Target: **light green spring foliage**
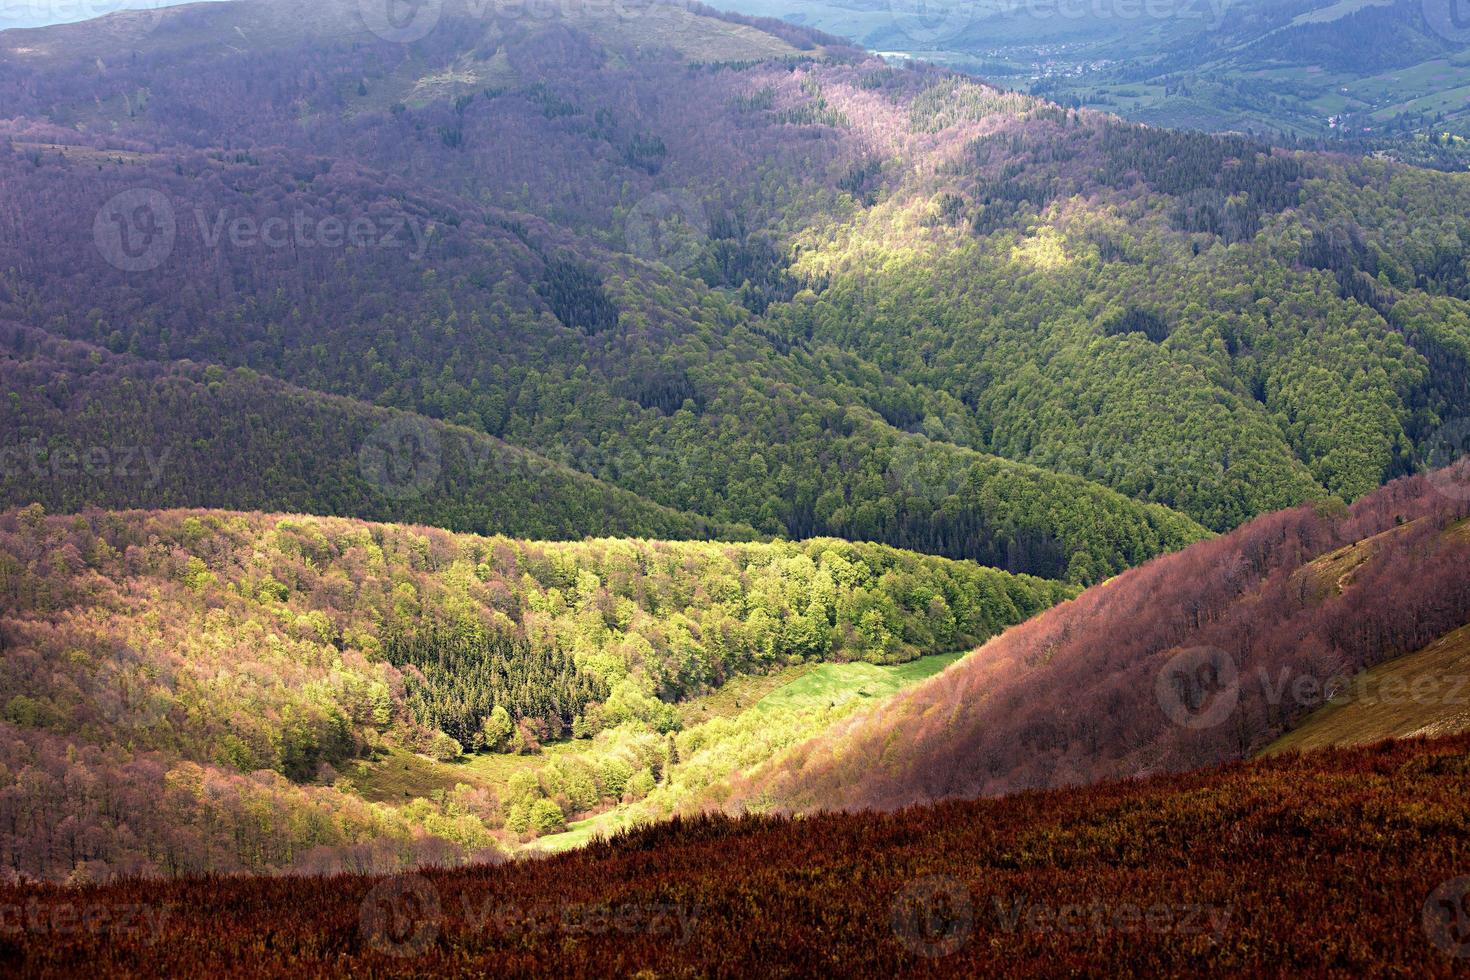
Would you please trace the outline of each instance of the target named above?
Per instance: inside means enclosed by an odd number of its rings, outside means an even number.
[[[396,745],[438,762],[438,799],[413,782],[371,805],[398,804],[380,819],[341,809],[354,823],[382,819],[393,833],[447,841],[464,854],[486,845],[490,832],[548,833],[558,820],[655,793],[684,756],[698,757],[718,729],[689,742],[677,704],[749,675],[815,662],[850,671],[912,661],[925,652],[966,648],[1075,594],[1073,587],[880,546],[830,540],[761,544],[676,543],[618,540],[542,544],[348,520],[196,511],[48,517],[38,507],[10,516],[0,535],[0,589],[7,597],[8,655],[0,666],[0,705],[5,723],[28,737],[154,753],[225,781],[263,770],[324,796],[356,793],[357,763]],[[561,651],[571,670],[595,678],[609,693],[577,720],[574,751],[525,760],[506,783],[478,777],[460,742],[424,724],[406,691],[436,697],[412,665],[399,669],[384,659],[384,631],[430,622],[442,624],[445,636],[486,631],[519,638],[488,653]],[[535,751],[536,727],[497,704],[476,722],[481,748]],[[273,807],[285,820],[296,797],[275,793]],[[321,838],[335,842],[364,832],[343,829]]]

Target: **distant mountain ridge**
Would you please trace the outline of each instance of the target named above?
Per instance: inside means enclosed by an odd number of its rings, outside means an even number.
[[[770,535],[870,539],[1086,584],[1259,515],[1321,496],[1353,500],[1428,462],[1439,434],[1470,412],[1464,367],[1470,347],[1470,185],[1463,179],[1343,158],[1275,153],[1260,143],[1142,129],[926,68],[898,69],[798,28],[736,22],[696,7],[657,3],[619,11],[574,7],[542,19],[505,5],[445,5],[420,38],[369,27],[351,7],[246,1],[165,10],[122,58],[71,61],[123,21],[5,34],[0,93],[13,111],[0,146],[0,312],[9,320],[140,359],[246,368],[297,386],[477,429],[676,511]]]
[[[729,0],[737,8],[820,27],[892,56],[925,58],[970,71],[997,84],[1069,104],[1102,109],[1151,125],[1216,132],[1252,133],[1361,152],[1382,152],[1407,162],[1461,172],[1470,167],[1470,120],[1463,91],[1470,82],[1470,22],[1454,0],[1189,0],[1159,4],[939,0],[927,3],[870,4],[855,0]]]

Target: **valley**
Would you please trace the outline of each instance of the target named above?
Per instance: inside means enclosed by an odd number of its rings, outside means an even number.
[[[823,3],[747,2],[742,14],[681,2],[528,5],[512,0],[234,0],[162,6],[0,33],[0,971],[20,975],[870,975],[1453,974],[1468,951],[1465,677],[1470,661],[1470,174],[1460,171],[1464,50],[1417,0],[1218,4],[1208,30],[1182,16],[1061,23],[1017,9]]]
[[[781,18],[852,38],[892,60],[922,59],[964,70],[1004,88],[1115,113],[1153,126],[1224,133],[1247,133],[1293,144],[1384,155],[1416,165],[1458,171],[1470,168],[1470,117],[1466,110],[1470,73],[1470,33],[1456,4],[1443,0],[1190,0],[1149,4],[1121,2],[955,2],[870,4],[845,0],[734,0],[740,11]]]

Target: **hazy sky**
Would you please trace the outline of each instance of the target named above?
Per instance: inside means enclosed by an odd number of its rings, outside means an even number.
[[[153,8],[176,5],[183,2],[197,2],[197,0],[0,0],[0,29],[42,26],[90,19],[123,9]]]

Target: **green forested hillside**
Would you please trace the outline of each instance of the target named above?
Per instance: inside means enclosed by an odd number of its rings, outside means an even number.
[[[14,441],[1,448],[0,499],[40,503],[52,511],[75,511],[90,507],[157,508],[191,505],[253,510],[279,510],[420,523],[453,530],[553,539],[578,539],[591,535],[741,540],[758,536],[747,526],[724,525],[664,507],[480,431],[289,386],[247,369],[182,362],[162,364],[117,355],[31,330],[0,324],[0,384],[11,396],[0,404],[0,426]]]
[[[196,362],[235,403],[176,402],[215,459],[208,432],[236,429],[243,405],[239,367],[297,387],[480,431],[685,515],[609,520],[602,489],[549,492],[526,510],[469,499],[463,468],[446,461],[445,488],[390,510],[350,483],[373,429],[307,430],[272,454],[274,436],[255,438],[260,492],[193,478],[162,496],[120,492],[106,503],[308,509],[546,535],[644,530],[673,537],[692,519],[713,534],[869,539],[1086,584],[1272,509],[1327,495],[1353,499],[1424,463],[1443,428],[1470,412],[1465,376],[1470,188],[1463,177],[1270,149],[1245,139],[1168,134],[1006,93],[931,67],[893,68],[817,34],[657,6],[629,20],[582,11],[533,22],[499,6],[448,5],[428,35],[407,44],[380,38],[332,4],[275,28],[290,0],[246,0],[224,8],[166,12],[128,64],[76,62],[95,27],[15,35],[0,86],[15,114],[0,142],[0,313],[17,322],[142,363]],[[175,229],[146,270],[106,261],[108,201],[137,192],[149,203],[122,223],[153,213]],[[10,479],[7,501],[76,505],[79,488]],[[78,437],[61,412],[25,424],[24,446]],[[238,233],[240,223],[307,228],[284,250]],[[323,245],[316,232],[358,221],[376,233],[348,248]],[[130,410],[109,431],[149,445],[146,417]],[[18,374],[11,404],[36,405],[37,376]],[[298,458],[339,476],[308,489]],[[213,45],[222,31],[247,40],[221,56]],[[51,405],[79,401],[51,385]],[[644,49],[637,37],[679,39]]]
[[[0,770],[13,788],[0,800],[0,848],[12,874],[52,878],[144,871],[266,870],[359,861],[371,866],[497,850],[627,795],[673,798],[682,704],[739,679],[821,662],[905,663],[924,654],[962,650],[1074,594],[1068,586],[877,546],[828,540],[794,544],[668,543],[625,538],[554,544],[336,519],[202,511],[125,512],[49,518],[36,506],[0,515]],[[377,760],[414,752],[440,767],[431,791],[391,797],[367,792]],[[821,720],[810,714],[779,743],[743,745],[742,767],[753,765]],[[702,774],[696,788],[734,773]]]
[[[0,877],[83,881],[123,874],[375,870],[568,845],[599,831],[706,806],[889,801],[1066,782],[1156,765],[1211,764],[1290,719],[1280,713],[1190,742],[1156,716],[1149,664],[1192,636],[1251,647],[1257,663],[1333,667],[1304,636],[1328,637],[1352,664],[1443,634],[1465,607],[1461,554],[1437,542],[1459,492],[1428,479],[1381,485],[1462,453],[1470,408],[1470,177],[1129,124],[918,63],[898,68],[822,34],[682,4],[565,5],[540,17],[501,0],[405,5],[395,26],[353,0],[241,0],[0,36],[0,502],[0,692]],[[1316,605],[1289,575],[1315,553],[1402,525],[1411,528],[1377,588]],[[1060,603],[1067,607],[995,642],[1008,657],[956,656]],[[885,700],[960,660],[920,692]]]

